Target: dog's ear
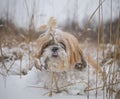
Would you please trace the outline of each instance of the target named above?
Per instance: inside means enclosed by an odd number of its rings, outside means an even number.
[[[40,35],[41,36],[37,39],[36,43],[37,43],[36,49],[37,47],[36,53],[35,51],[35,55],[37,58],[40,57],[43,52],[44,48],[48,45],[50,45],[48,44],[52,41],[56,42],[56,39],[54,37],[54,33],[57,26],[57,20],[53,17],[51,17],[48,22],[47,25],[41,25],[39,28],[40,32],[41,31],[47,30],[47,32]]]
[[[63,32],[58,35],[60,35],[60,39],[59,37],[56,39],[61,40],[63,40],[60,42],[64,42],[65,46],[66,44],[66,49],[68,56],[68,60],[70,64],[70,66],[74,66],[75,64],[83,61],[81,58],[82,52],[79,47],[79,43],[76,37],[68,33],[64,32]]]
[[[43,52],[44,48],[48,45],[49,45],[49,44],[51,40],[51,38],[49,34],[44,34],[46,33],[40,35],[40,36],[36,41],[36,48],[35,55],[33,55],[37,58],[41,57],[41,55]]]

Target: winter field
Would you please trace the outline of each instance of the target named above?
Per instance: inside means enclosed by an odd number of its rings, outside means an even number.
[[[51,99],[55,99],[57,98],[64,99],[68,98],[71,99],[120,99],[120,0],[60,0],[58,3],[58,0],[0,0],[0,99]],[[57,18],[58,25],[57,29],[59,29],[72,34],[78,39],[80,47],[84,55],[89,56],[102,67],[103,74],[98,73],[93,67],[92,64],[87,61],[87,67],[82,70],[78,70],[74,68],[66,72],[55,73],[54,81],[51,75],[51,72],[45,70],[41,70],[36,69],[33,54],[36,50],[36,41],[39,36],[46,31],[40,31],[40,25],[45,24],[51,16]],[[55,80],[58,84],[56,86]],[[52,92],[50,91],[52,85]],[[58,85],[59,91],[57,88]]]
[[[49,72],[43,70],[43,71],[38,70],[34,67],[34,63],[31,56],[30,57],[30,52],[35,49],[33,43],[28,44],[24,43],[21,44],[16,47],[10,48],[6,47],[2,47],[2,55],[4,56],[5,60],[0,62],[0,83],[1,81],[0,88],[0,98],[3,99],[16,99],[16,98],[20,99],[24,99],[28,98],[31,99],[36,98],[34,99],[45,98],[49,98],[50,85],[51,81],[50,74]],[[109,97],[113,97],[113,99],[119,99],[120,83],[120,71],[118,67],[120,63],[119,59],[114,62],[113,63],[114,58],[107,58],[108,53],[109,54],[113,54],[115,48],[116,47],[109,44],[106,46],[105,53],[106,61],[103,62],[101,51],[99,51],[99,59],[103,69],[106,73],[107,74],[107,78],[102,79],[102,76],[96,74],[95,71],[89,63],[88,62],[88,67],[81,71],[77,70],[72,70],[66,73],[58,73],[57,76],[59,77],[58,81],[58,85],[61,91],[58,93],[56,93],[56,89],[53,90],[53,92],[52,99],[57,98],[64,98],[62,99],[68,98],[73,99],[71,98],[88,99],[101,99],[106,98],[104,99],[109,99]],[[84,50],[85,55],[86,54],[90,54],[94,59],[98,58],[96,57],[97,55],[96,46],[92,44],[87,43],[85,48],[81,43],[81,46]],[[55,88],[55,85],[53,85],[53,88]]]

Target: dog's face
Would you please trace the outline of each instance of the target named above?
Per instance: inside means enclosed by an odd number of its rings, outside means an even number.
[[[59,44],[54,44],[50,45],[43,50],[43,55],[45,55],[50,58],[54,58],[52,59],[56,58],[54,59],[61,58],[66,54],[66,49],[65,45],[61,44],[63,43],[57,43]]]
[[[65,44],[61,43],[56,43],[58,44],[53,44],[49,45],[46,47],[44,49],[40,59],[40,62],[43,68],[49,71],[53,71],[60,72],[66,70],[64,69],[68,69],[68,59],[67,61],[68,57],[67,52],[66,53],[66,48]]]
[[[79,44],[77,39],[72,35],[68,33],[62,31],[56,30],[54,34],[53,32],[54,35],[50,36],[52,35],[48,32],[47,32],[40,36],[36,42],[37,42],[37,51],[35,53],[36,58],[40,60],[39,66],[37,66],[37,68],[41,67],[49,71],[56,72],[61,72],[70,70],[70,69],[75,67],[76,68],[82,69],[82,68],[86,66],[86,61],[85,63],[84,59],[81,49],[79,48]]]

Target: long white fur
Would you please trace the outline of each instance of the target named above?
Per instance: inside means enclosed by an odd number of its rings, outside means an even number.
[[[44,50],[44,51],[41,57],[40,58],[40,64],[44,66],[47,65],[48,65],[48,69],[51,71],[58,72],[64,71],[61,69],[65,69],[63,68],[67,69],[68,68],[68,64],[67,57],[68,57],[66,51],[65,53],[65,49],[62,48],[59,44],[57,45],[53,45],[55,44],[49,46],[45,49]],[[52,53],[51,49],[55,46],[57,46],[59,48],[58,53],[58,57],[54,57],[56,58],[52,57]],[[65,66],[62,68],[61,67],[60,69],[61,65]],[[46,62],[47,59],[47,64]],[[63,61],[63,65],[62,63]]]

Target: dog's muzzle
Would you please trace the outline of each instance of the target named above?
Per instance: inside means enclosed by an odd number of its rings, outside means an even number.
[[[53,47],[52,50],[52,57],[58,57],[58,52],[59,48],[57,47]]]

